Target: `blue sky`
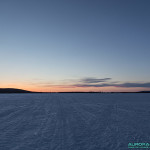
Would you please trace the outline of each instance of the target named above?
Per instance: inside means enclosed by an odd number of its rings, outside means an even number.
[[[0,64],[1,70],[0,79],[1,87],[11,87],[35,89],[39,90],[37,87],[44,91],[47,88],[55,88],[52,86],[70,86],[64,90],[73,90],[69,87],[79,84],[78,81],[89,78],[98,79],[111,78],[111,80],[107,81],[107,84],[112,84],[112,82],[116,82],[117,84],[134,83],[143,90],[148,88],[146,83],[150,83],[150,71],[149,67],[150,61],[149,57],[150,55],[150,10],[149,8],[150,4],[149,0],[97,0],[15,0],[0,0],[0,22],[1,26],[0,31]],[[145,83],[147,88],[145,88],[137,85]],[[135,84],[133,87],[124,90],[135,90]],[[87,92],[90,89],[86,88]]]

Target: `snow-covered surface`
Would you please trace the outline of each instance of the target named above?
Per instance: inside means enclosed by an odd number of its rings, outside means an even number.
[[[115,94],[81,93],[77,94],[53,93],[51,94],[0,94],[0,150],[128,150],[128,143],[145,142],[150,142],[150,94]]]

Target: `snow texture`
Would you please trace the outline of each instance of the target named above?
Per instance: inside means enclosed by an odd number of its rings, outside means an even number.
[[[131,93],[127,94],[119,93],[121,94],[85,93],[51,93],[49,94],[0,94],[0,150],[128,150],[128,143],[146,142],[150,142],[150,94]]]

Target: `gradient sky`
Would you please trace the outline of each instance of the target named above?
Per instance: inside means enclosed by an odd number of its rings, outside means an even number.
[[[0,87],[3,88],[9,87],[20,88],[37,91],[127,91],[150,90],[150,16],[150,0],[1,0],[0,3]]]

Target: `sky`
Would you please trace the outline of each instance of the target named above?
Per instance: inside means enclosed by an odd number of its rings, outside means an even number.
[[[129,91],[150,90],[150,71],[149,67],[150,63],[150,8],[149,10],[150,0],[64,0],[1,0],[0,3],[0,88],[18,88],[35,91],[47,92],[70,91]]]

